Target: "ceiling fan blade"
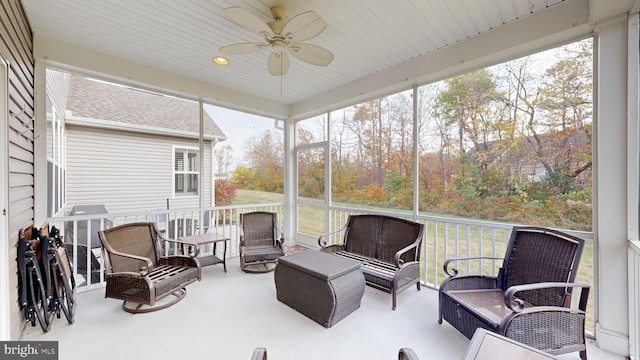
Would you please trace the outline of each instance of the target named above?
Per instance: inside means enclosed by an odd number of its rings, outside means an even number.
[[[313,11],[309,11],[300,14],[292,18],[285,26],[282,31],[282,35],[291,41],[303,41],[314,37],[321,33],[327,26],[325,21]]]
[[[315,45],[303,43],[296,43],[289,46],[291,54],[300,60],[314,65],[322,66],[326,66],[330,64],[335,56],[331,52],[321,47]]]
[[[247,43],[243,43],[235,44],[223,47],[218,50],[226,55],[237,55],[249,53],[257,51],[268,46],[268,44],[255,42],[251,42]]]
[[[232,20],[238,24],[252,31],[262,35],[266,38],[273,36],[273,33],[270,27],[263,21],[259,18],[253,14],[242,8],[238,7],[232,7],[224,9],[225,14]]]
[[[267,64],[270,74],[274,76],[287,74],[289,65],[289,59],[287,54],[283,51],[275,51],[269,56]]]

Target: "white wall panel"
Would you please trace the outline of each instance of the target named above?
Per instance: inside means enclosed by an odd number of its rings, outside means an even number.
[[[108,213],[166,209],[168,198],[171,209],[184,208],[197,208],[199,204],[198,197],[174,197],[172,192],[173,174],[173,146],[198,147],[197,140],[167,137],[78,126],[68,126],[67,133],[67,208],[70,211],[73,205],[105,204]],[[206,141],[205,152],[204,187],[205,205],[210,206],[212,184],[209,176],[211,169],[211,158],[210,147]]]

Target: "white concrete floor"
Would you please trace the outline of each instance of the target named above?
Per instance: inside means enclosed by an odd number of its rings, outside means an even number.
[[[310,359],[341,359],[386,360],[397,359],[399,348],[411,347],[421,359],[461,359],[470,341],[448,324],[438,325],[437,320],[437,292],[424,287],[418,292],[414,286],[398,295],[398,309],[393,311],[389,294],[367,287],[359,309],[328,329],[276,300],[273,273],[261,274],[246,274],[240,271],[238,258],[228,260],[228,273],[224,274],[221,264],[202,268],[202,281],[190,285],[183,300],[170,308],[153,313],[132,315],[121,310],[121,301],[104,298],[103,288],[77,294],[76,322],[70,326],[64,318],[55,319],[51,332],[43,333],[39,327],[27,326],[21,340],[32,341],[58,341],[60,360],[143,359],[196,359],[249,360],[255,347],[267,347],[269,360]],[[591,340],[587,353],[590,360],[619,360],[624,358],[601,351]],[[578,353],[563,355],[567,359],[579,359]]]

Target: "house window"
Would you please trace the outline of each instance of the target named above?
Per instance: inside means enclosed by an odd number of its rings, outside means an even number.
[[[66,173],[64,152],[65,144],[65,134],[64,127],[61,120],[57,115],[55,107],[47,95],[47,192],[47,216],[54,216],[59,213],[63,209],[65,202],[65,171]]]
[[[182,148],[174,148],[174,192],[175,196],[179,196],[198,195],[199,156],[199,153],[197,149]]]

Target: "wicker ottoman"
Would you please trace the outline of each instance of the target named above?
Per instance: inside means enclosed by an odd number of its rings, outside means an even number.
[[[333,255],[313,250],[308,250],[279,258],[274,274],[277,299],[327,328],[332,326],[360,307],[361,299],[364,293],[365,285],[365,280],[360,268],[360,263]]]

